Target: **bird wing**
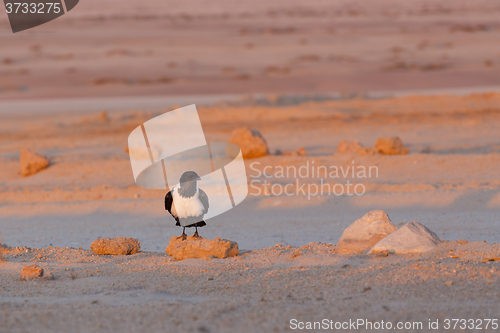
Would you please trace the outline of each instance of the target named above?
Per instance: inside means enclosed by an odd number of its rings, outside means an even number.
[[[205,215],[208,211],[209,207],[209,200],[207,194],[201,189],[199,189],[199,198],[203,205],[204,209],[204,213]]]
[[[173,217],[177,217],[177,214],[173,205],[173,200],[172,191],[170,191],[166,194],[165,199],[165,210],[167,210]]]

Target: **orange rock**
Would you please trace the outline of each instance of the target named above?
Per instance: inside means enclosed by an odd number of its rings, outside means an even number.
[[[306,156],[307,154],[307,153],[304,147],[302,147],[294,151],[289,152],[285,152],[281,153],[281,155],[288,156]]]
[[[500,261],[500,257],[493,257],[489,258],[483,258],[482,262],[487,263],[485,262],[492,261]]]
[[[268,155],[268,148],[267,144],[265,140],[260,133],[260,132],[254,129],[244,128],[238,128],[233,131],[228,141],[237,144],[241,149],[242,154],[244,158],[255,158]]]
[[[382,239],[397,230],[397,228],[390,220],[387,214],[381,210],[375,210],[369,212],[359,219],[352,223],[349,227],[345,229],[338,243],[337,247],[341,253],[360,253],[365,252],[371,248]]]
[[[166,248],[165,252],[177,260],[180,260],[194,258],[205,258],[211,256],[217,258],[224,258],[236,256],[239,252],[238,244],[233,241],[222,239],[219,237],[214,240],[212,240],[201,238],[195,238],[192,236],[188,236],[186,240],[181,240],[174,236],[173,236]]]
[[[410,149],[404,147],[402,142],[399,137],[383,137],[376,140],[374,148],[377,152],[382,154],[389,155],[395,155],[408,154]]]
[[[20,171],[23,176],[28,176],[36,173],[44,169],[50,165],[48,159],[31,151],[23,148],[20,152]]]
[[[90,247],[93,252],[100,255],[127,255],[137,253],[140,249],[140,243],[137,239],[125,237],[120,237],[118,238],[100,238],[96,240],[92,243]]]
[[[24,280],[29,280],[36,279],[40,277],[43,277],[44,271],[42,268],[37,265],[34,265],[30,266],[24,266],[21,272],[21,279]]]
[[[415,221],[406,224],[396,231],[383,239],[373,246],[369,253],[377,253],[385,250],[397,254],[422,253],[433,249],[442,241],[436,234],[426,227]]]

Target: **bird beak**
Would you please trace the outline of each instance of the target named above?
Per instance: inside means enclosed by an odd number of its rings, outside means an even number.
[[[199,176],[195,179],[198,180],[202,181],[201,180],[201,178]]]

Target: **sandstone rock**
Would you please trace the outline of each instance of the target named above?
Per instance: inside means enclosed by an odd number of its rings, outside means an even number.
[[[307,156],[307,153],[304,147],[301,147],[297,149],[294,153],[298,155],[299,156]]]
[[[22,176],[26,176],[34,174],[44,169],[50,165],[48,159],[29,150],[24,149],[20,151],[20,169]]]
[[[265,140],[260,133],[260,132],[254,129],[244,128],[238,128],[233,131],[229,140],[228,141],[236,144],[240,147],[242,152],[243,158],[255,158],[267,155],[268,153],[268,148],[267,144]]]
[[[299,148],[294,151],[288,152],[284,152],[278,151],[276,155],[291,156],[306,156],[307,154],[307,153],[304,147],[300,147],[302,148]]]
[[[342,141],[338,144],[337,148],[337,152],[340,153],[353,153],[360,152],[361,149],[362,151],[363,146],[357,141]]]
[[[357,150],[357,154],[358,152],[361,156],[370,155],[374,155],[378,154],[378,150],[377,152],[376,148],[370,147],[362,147]]]
[[[372,247],[369,253],[377,253],[386,250],[392,253],[399,254],[419,253],[428,251],[436,247],[441,241],[439,237],[433,232],[418,222],[414,221],[406,224],[397,231],[386,237]]]
[[[375,210],[369,212],[345,229],[337,245],[337,247],[341,253],[359,253],[364,252],[372,248],[375,244],[388,235],[396,231],[397,227],[392,223],[386,213],[381,210]]]
[[[404,147],[402,142],[399,137],[383,137],[376,140],[374,148],[377,152],[382,154],[389,155],[394,155],[407,154],[409,151],[409,149]]]
[[[24,280],[29,280],[36,279],[42,277],[43,277],[44,271],[42,268],[37,265],[34,265],[30,266],[24,266],[21,272],[21,279]]]
[[[222,239],[219,237],[214,240],[212,240],[201,238],[193,238],[192,236],[188,236],[184,241],[174,236],[170,240],[165,252],[177,260],[180,260],[192,258],[205,258],[211,256],[217,258],[226,258],[235,256],[239,254],[238,244],[233,241]]]
[[[93,252],[100,255],[127,255],[137,253],[140,249],[140,243],[137,239],[124,237],[120,237],[118,238],[100,238],[96,240],[92,243],[90,247]]]
[[[93,115],[85,116],[81,118],[81,123],[106,123],[110,120],[107,112],[106,111],[102,111],[102,112]]]

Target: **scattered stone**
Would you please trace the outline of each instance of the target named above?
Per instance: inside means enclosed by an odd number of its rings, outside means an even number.
[[[406,224],[397,231],[386,237],[373,246],[369,253],[376,253],[387,250],[396,254],[401,254],[420,253],[428,251],[436,247],[441,241],[437,235],[426,227],[417,222],[413,221]]]
[[[49,166],[49,160],[45,157],[37,154],[30,150],[26,149],[22,149],[20,152],[20,171],[23,176],[28,176],[36,173],[44,169]]]
[[[5,262],[5,260],[3,258],[3,254],[4,252],[7,247],[5,244],[2,244],[2,236],[0,232],[0,263]]]
[[[306,156],[307,154],[307,153],[304,147],[302,147],[294,151],[289,152],[285,152],[277,151],[277,154],[275,155],[292,156]]]
[[[389,155],[400,155],[409,153],[409,149],[404,147],[402,142],[399,137],[383,137],[376,140],[374,148],[377,152],[382,154]]]
[[[378,255],[382,257],[387,257],[392,253],[387,250],[385,250],[378,253]]]
[[[375,148],[371,147],[363,147],[357,150],[357,151],[361,156],[370,155],[374,155],[378,154],[378,152]]]
[[[494,261],[500,261],[500,257],[491,257],[489,258],[483,258],[482,261],[484,263]]]
[[[238,244],[233,241],[222,239],[219,237],[214,240],[212,240],[201,238],[195,238],[192,236],[188,236],[186,240],[182,240],[177,237],[173,236],[166,248],[165,252],[171,256],[176,260],[181,260],[193,258],[204,258],[208,257],[219,258],[226,258],[236,256],[239,254]]]
[[[337,247],[341,253],[359,253],[364,252],[372,248],[375,244],[388,235],[396,231],[397,227],[391,222],[387,214],[381,210],[375,210],[369,212],[345,229],[338,243]]]
[[[43,277],[44,271],[42,268],[37,265],[34,265],[30,266],[24,266],[21,272],[21,279],[26,281],[27,280],[31,280]]]
[[[445,284],[447,286],[452,286],[453,285],[453,281],[449,280],[451,281],[446,281]]]
[[[302,148],[298,148],[295,152],[298,156],[306,156],[307,154],[307,153],[304,147],[300,147]]]
[[[102,111],[102,112],[92,115],[82,117],[81,119],[81,123],[108,123],[110,119],[109,118],[108,114],[106,111]]]
[[[362,151],[364,147],[357,141],[342,141],[338,144],[337,151],[339,153],[359,153]]]
[[[93,252],[100,255],[125,255],[134,254],[140,251],[140,243],[137,239],[125,237],[120,237],[118,238],[100,238],[96,240],[92,243],[90,247]]]
[[[228,141],[236,144],[240,147],[242,152],[243,158],[255,158],[268,155],[268,148],[267,144],[265,140],[260,133],[260,132],[254,129],[244,128],[238,128],[233,131],[229,140]],[[231,156],[234,154],[227,153]]]

